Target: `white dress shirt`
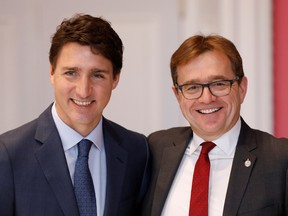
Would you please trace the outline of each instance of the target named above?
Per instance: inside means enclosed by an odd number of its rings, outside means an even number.
[[[208,212],[209,216],[222,216],[227,189],[233,160],[241,126],[240,117],[239,119],[233,128],[216,140],[211,141],[217,145],[209,152],[210,164],[209,194],[208,197]],[[195,165],[201,151],[201,143],[205,141],[194,132],[193,138],[190,142],[183,157],[171,187],[162,212],[161,216],[189,216],[190,199],[192,186],[192,181]]]
[[[89,153],[89,167],[93,181],[95,193],[96,194],[97,214],[98,216],[102,216],[104,213],[105,198],[106,190],[106,159],[105,148],[104,144],[102,122],[102,118],[97,126],[87,137],[83,137],[78,133],[63,122],[58,115],[56,109],[55,102],[52,107],[52,115],[61,139],[67,162],[72,182],[74,185],[74,176],[75,166],[78,154],[78,150],[77,145],[82,139],[88,139],[93,142],[93,144]]]

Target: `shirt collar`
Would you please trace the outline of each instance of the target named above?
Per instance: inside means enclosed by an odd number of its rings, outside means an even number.
[[[212,140],[216,145],[225,155],[229,155],[234,154],[235,149],[238,141],[238,139],[240,132],[241,126],[241,122],[240,118],[239,118],[235,125],[227,132],[217,139],[216,140]],[[188,146],[186,150],[186,154],[191,154],[195,152],[201,144],[202,143],[204,142],[204,139],[199,136],[195,133],[193,131],[193,137]]]
[[[52,115],[62,143],[64,151],[65,151],[73,147],[79,143],[83,138],[88,139],[93,142],[100,151],[103,147],[104,142],[103,135],[103,129],[102,124],[103,120],[102,116],[98,124],[91,132],[88,136],[84,137],[77,132],[73,129],[63,122],[57,113],[55,105],[57,103],[55,102],[52,107]]]

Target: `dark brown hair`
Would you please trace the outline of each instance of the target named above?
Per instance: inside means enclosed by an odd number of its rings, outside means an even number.
[[[102,55],[106,58],[110,60],[113,66],[113,73],[114,77],[120,73],[122,67],[123,61],[123,45],[121,40],[117,33],[114,31],[109,22],[99,17],[94,17],[89,15],[76,14],[72,18],[68,19],[64,19],[61,24],[57,28],[57,32],[53,35],[49,55],[49,60],[52,67],[52,71],[55,70],[60,51],[64,45],[70,42],[75,42],[81,45],[85,45],[90,46],[93,53],[98,53]]]

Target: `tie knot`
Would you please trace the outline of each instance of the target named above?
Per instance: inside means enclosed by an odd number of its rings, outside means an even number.
[[[78,157],[88,157],[91,146],[92,146],[92,142],[91,141],[86,139],[82,139],[78,144]]]
[[[204,142],[201,144],[202,146],[201,154],[208,154],[216,145],[212,142]]]

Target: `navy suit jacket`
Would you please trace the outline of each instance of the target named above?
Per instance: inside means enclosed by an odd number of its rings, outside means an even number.
[[[21,216],[78,216],[79,214],[73,187],[60,138],[52,117],[51,106],[35,120],[11,131],[5,133],[0,136],[0,216],[10,216],[14,215]],[[130,216],[139,215],[140,205],[148,183],[146,179],[147,163],[149,154],[147,142],[145,136],[128,130],[104,118],[103,123],[104,140],[106,153],[107,173],[107,182],[104,216]]]
[[[238,215],[253,216],[280,216],[288,215],[288,177],[287,173],[288,165],[288,139],[277,139],[267,133],[252,129],[241,119],[241,129],[234,158],[224,206],[223,216],[234,216]],[[151,180],[151,184],[144,202],[143,216],[160,216],[174,178],[188,144],[192,137],[192,132],[190,127],[180,127],[156,132],[150,135],[148,139],[151,151],[152,169]],[[246,167],[244,163],[248,158],[251,162],[251,166]]]

